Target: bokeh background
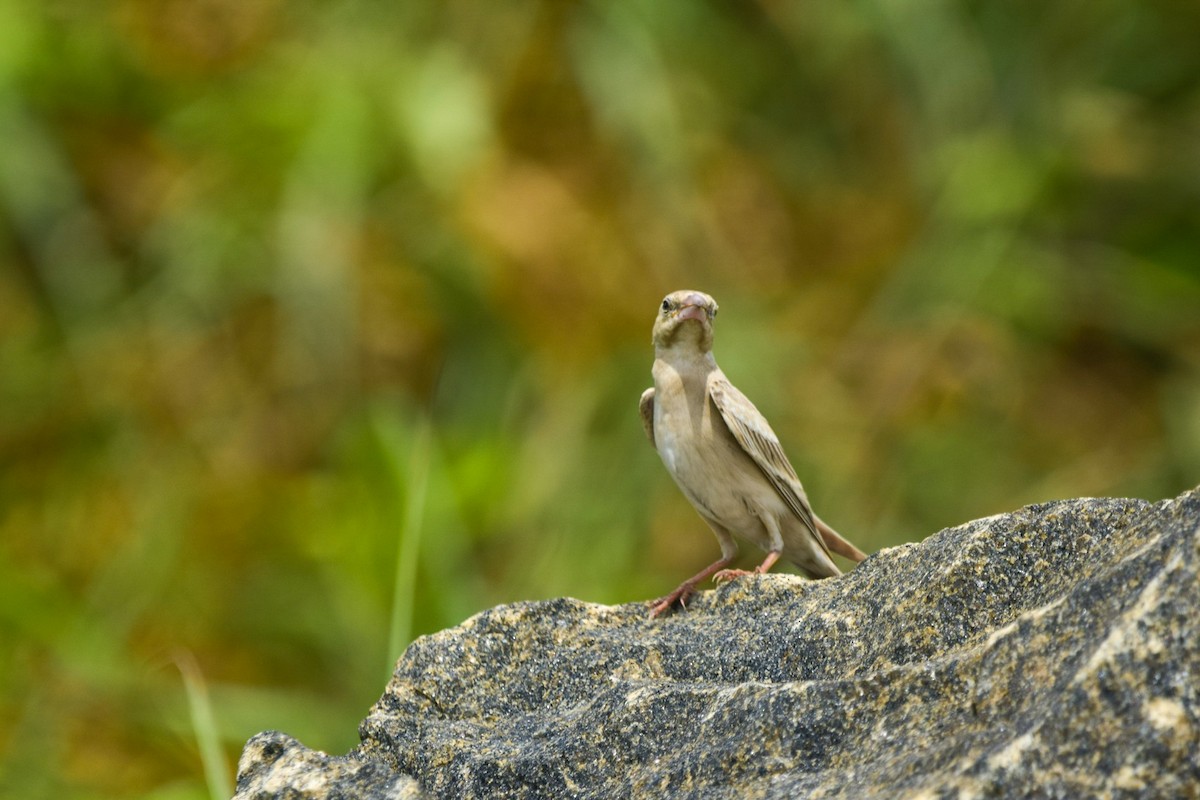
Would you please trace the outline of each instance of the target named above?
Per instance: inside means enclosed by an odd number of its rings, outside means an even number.
[[[329,752],[345,752],[405,643],[498,603],[563,595],[612,604],[657,597],[716,556],[716,542],[677,491],[643,436],[635,406],[650,378],[649,328],[663,293],[702,288],[721,301],[716,353],[725,370],[773,422],[821,515],[870,552],[1031,502],[1082,495],[1172,496],[1200,482],[1200,12],[1195,0],[754,2],[287,2],[283,0],[2,0],[0,10],[0,789],[5,797],[223,797],[242,741],[273,727]]]

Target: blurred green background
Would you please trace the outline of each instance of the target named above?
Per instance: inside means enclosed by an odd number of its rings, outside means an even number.
[[[611,604],[657,597],[716,556],[718,547],[645,442],[635,406],[650,377],[650,325],[663,293],[702,288],[721,302],[716,351],[723,368],[772,421],[821,515],[868,551],[923,538],[942,527],[1051,498],[1094,495],[1172,496],[1200,481],[1200,10],[1195,0],[1016,2],[414,2],[242,0],[0,1],[0,793],[7,797],[198,798],[225,793],[241,743],[259,729],[282,728],[315,748],[344,753],[404,643],[498,603],[566,595]]]

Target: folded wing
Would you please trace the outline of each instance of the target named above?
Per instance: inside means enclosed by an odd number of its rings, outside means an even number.
[[[655,388],[648,388],[641,396],[639,404],[639,410],[645,432],[647,437],[652,445],[657,449],[654,431],[654,406]]]
[[[823,537],[818,532],[809,502],[794,470],[783,451],[778,439],[766,420],[751,402],[725,378],[721,377],[710,384],[709,393],[711,399],[734,438],[760,469],[790,509],[801,521],[823,548],[827,550]]]

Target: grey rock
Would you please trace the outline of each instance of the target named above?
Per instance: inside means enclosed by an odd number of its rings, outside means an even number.
[[[386,691],[359,728],[362,744],[346,759],[310,758],[294,740],[286,740],[290,773],[307,786],[337,780],[341,798],[405,797],[387,780],[413,776],[429,797],[607,798],[638,797],[771,798],[1200,797],[1200,581],[1200,493],[1199,489],[1170,501],[1079,499],[1041,504],[942,531],[922,542],[878,552],[842,578],[812,582],[781,574],[743,578],[695,597],[686,611],[652,621],[642,603],[610,608],[567,599],[511,604],[483,612],[457,627],[413,642],[399,662]],[[238,798],[275,796],[260,788],[274,768],[261,757],[267,734],[251,739],[240,766]],[[346,782],[358,770],[365,777],[360,787]]]
[[[394,800],[420,800],[427,797],[413,778],[399,773],[379,761],[360,757],[353,753],[345,757],[338,757],[308,749],[290,736],[274,731],[267,731],[256,735],[247,742],[239,762],[236,798],[251,800],[285,797],[291,800],[312,800],[342,798],[374,798]]]

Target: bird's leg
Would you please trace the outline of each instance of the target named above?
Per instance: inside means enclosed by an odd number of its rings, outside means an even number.
[[[725,569],[718,572],[714,575],[713,580],[719,583],[724,583],[742,576],[766,573],[771,568],[781,555],[781,551],[771,550],[760,565],[753,570],[729,569]]]
[[[732,570],[722,570],[714,575],[714,582],[723,583],[741,576],[766,573],[775,563],[781,555],[783,547],[782,536],[777,519],[769,514],[762,514],[760,518],[771,542],[771,547],[764,561],[753,571],[742,570],[738,569]]]
[[[727,566],[733,561],[734,553],[729,553],[707,567],[681,584],[670,594],[656,601],[652,601],[654,605],[651,611],[651,617],[656,617],[671,609],[678,602],[682,607],[686,607],[686,602],[700,582]]]

